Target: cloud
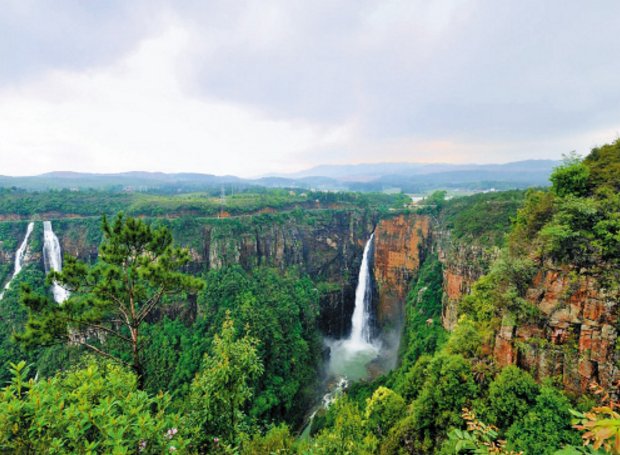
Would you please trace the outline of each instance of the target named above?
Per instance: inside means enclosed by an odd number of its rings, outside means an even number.
[[[204,94],[259,107],[274,115],[299,117],[328,122],[358,117],[371,137],[385,138],[421,135],[431,138],[439,135],[462,139],[481,136],[517,140],[525,136],[542,138],[570,128],[584,130],[597,126],[616,126],[620,112],[620,91],[613,77],[620,72],[620,62],[611,56],[620,55],[620,42],[611,35],[620,6],[617,2],[605,2],[608,8],[586,8],[578,2],[542,2],[529,0],[520,2],[445,1],[339,2],[249,2],[231,15],[226,27],[207,37],[207,45],[195,47],[188,79],[194,89]]]
[[[0,55],[7,69],[0,74],[0,152],[6,172],[76,168],[98,170],[157,169],[246,174],[292,170],[325,162],[398,161],[459,161],[500,162],[529,158],[555,158],[572,149],[582,151],[615,138],[620,128],[619,41],[615,35],[620,2],[603,0],[594,7],[566,0],[499,2],[473,0],[303,1],[299,0],[181,1],[159,0],[116,1],[97,3],[66,0],[53,3],[11,0],[0,14],[0,26],[10,39],[0,41]],[[9,168],[7,157],[17,151],[25,156]]]
[[[179,86],[175,71],[177,57],[188,46],[188,34],[180,27],[171,24],[162,35],[141,42],[134,52],[112,65],[84,72],[62,70],[47,72],[41,78],[21,88],[0,91],[0,152],[2,156],[2,173],[20,175],[56,170],[112,172],[134,170],[179,172],[186,171],[223,174],[233,172],[243,175],[253,175],[273,169],[291,170],[286,158],[289,153],[306,153],[313,149],[335,145],[347,138],[348,125],[332,127],[317,126],[301,120],[273,120],[255,111],[230,103],[188,97]]]

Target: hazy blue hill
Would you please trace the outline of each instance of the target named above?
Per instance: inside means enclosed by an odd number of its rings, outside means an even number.
[[[526,160],[502,164],[459,164],[437,163],[366,163],[350,165],[321,165],[300,172],[288,174],[278,174],[277,177],[296,179],[307,177],[316,177],[320,176],[340,179],[361,181],[360,176],[364,181],[371,177],[377,178],[388,175],[418,175],[444,173],[456,171],[477,171],[489,170],[539,172],[549,172],[560,163],[553,160]]]
[[[318,166],[296,174],[267,176],[256,179],[244,179],[234,176],[218,176],[211,174],[146,172],[138,171],[110,174],[67,172],[52,172],[36,176],[18,177],[0,176],[0,187],[16,187],[28,190],[66,189],[99,189],[123,191],[147,191],[167,193],[202,191],[219,192],[223,188],[225,192],[238,191],[253,187],[282,188],[296,188],[328,190],[382,191],[388,189],[399,189],[406,192],[420,192],[438,189],[452,189],[475,190],[494,188],[504,189],[546,185],[551,171],[560,163],[550,160],[529,160],[510,163],[484,165],[472,164],[458,164],[390,163]]]

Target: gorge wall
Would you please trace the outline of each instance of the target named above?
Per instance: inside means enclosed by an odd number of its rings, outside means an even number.
[[[617,347],[619,293],[603,287],[595,275],[585,270],[577,270],[545,263],[538,271],[526,292],[526,299],[540,311],[535,323],[516,324],[511,316],[506,314],[488,349],[499,366],[514,364],[530,372],[536,379],[559,378],[566,390],[576,393],[585,392],[593,381],[617,394],[620,381],[620,357]],[[483,247],[475,243],[453,242],[446,241],[446,233],[440,233],[438,243],[439,257],[443,265],[443,296],[442,325],[448,330],[453,330],[458,320],[458,305],[461,299],[471,291],[471,287],[479,277],[486,273],[499,252],[497,248]]]
[[[218,219],[214,218],[158,219],[154,221],[169,226],[177,242],[189,248],[191,257],[188,271],[198,274],[226,266],[237,264],[249,270],[258,266],[276,267],[282,270],[295,267],[313,278],[320,293],[320,329],[328,336],[343,337],[350,331],[350,320],[354,305],[355,288],[364,246],[374,229],[375,235],[373,274],[376,286],[373,301],[379,327],[399,326],[409,282],[417,271],[431,240],[429,217],[417,215],[380,216],[376,212],[360,210],[317,210],[300,213],[280,213]],[[99,219],[62,219],[53,220],[54,230],[58,236],[64,252],[89,262],[95,261],[101,236]],[[28,264],[42,261],[40,251],[41,223],[35,223]],[[8,241],[5,248],[0,247],[0,261],[8,270],[12,263],[16,245]],[[9,238],[21,239],[26,222],[4,222],[11,227]]]
[[[442,325],[448,330],[453,330],[458,320],[458,304],[461,298],[469,293],[473,284],[488,271],[489,267],[499,254],[499,249],[495,247],[484,247],[474,242],[453,241],[450,232],[443,230],[436,234],[438,257],[443,266],[443,278]]]
[[[537,273],[527,293],[527,299],[540,310],[541,317],[538,323],[515,326],[506,318],[495,338],[494,356],[500,365],[515,364],[529,371],[538,379],[549,377],[559,377],[566,389],[577,393],[585,391],[593,381],[608,390],[616,392],[620,379],[620,357],[616,347],[618,331],[618,291],[603,288],[596,277],[570,269],[548,265]]]

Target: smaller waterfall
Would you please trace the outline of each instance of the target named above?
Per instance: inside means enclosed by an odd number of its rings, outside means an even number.
[[[349,381],[345,378],[341,376],[338,380],[322,398],[320,404],[317,405],[309,417],[306,425],[300,435],[300,439],[307,439],[310,435],[314,419],[318,411],[322,409],[328,409],[334,402],[346,390],[349,385]]]
[[[374,232],[370,237],[365,246],[359,273],[355,297],[355,305],[352,317],[352,329],[350,337],[350,342],[354,345],[361,346],[366,345],[371,342],[370,309],[372,297],[372,289],[370,267],[370,262],[369,258],[374,238]]]
[[[53,231],[52,226],[50,221],[44,221],[43,225],[44,229],[44,237],[43,254],[46,274],[53,270],[58,272],[62,271],[62,260],[60,244],[57,237]],[[52,289],[54,300],[58,303],[64,302],[69,296],[69,292],[56,283],[54,282]]]
[[[25,255],[27,247],[29,237],[32,232],[34,227],[34,223],[30,222],[27,227],[26,234],[22,242],[17,250],[15,254],[14,270],[12,276],[9,281],[5,284],[4,290],[8,290],[13,279],[18,275],[21,270],[23,266],[23,262]],[[0,293],[0,299],[2,299],[4,295],[4,291]]]

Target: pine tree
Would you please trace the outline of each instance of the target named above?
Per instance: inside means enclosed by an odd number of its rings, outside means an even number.
[[[78,344],[100,355],[132,368],[138,377],[140,389],[144,382],[143,347],[145,341],[141,335],[141,326],[166,297],[197,291],[202,285],[201,281],[182,272],[182,268],[189,260],[189,251],[174,246],[170,231],[164,227],[155,228],[137,218],[125,217],[120,213],[112,224],[103,216],[103,238],[97,262],[91,266],[71,256],[65,256],[63,272],[51,272],[47,278],[49,283],[56,282],[71,292],[69,299],[59,305],[48,297],[36,294],[27,286],[22,287],[22,302],[28,309],[29,316],[24,332],[14,337],[27,345],[45,345],[63,341]]]

